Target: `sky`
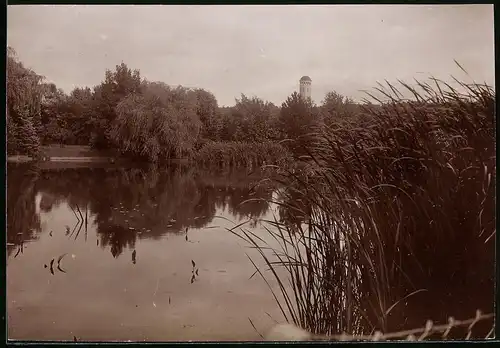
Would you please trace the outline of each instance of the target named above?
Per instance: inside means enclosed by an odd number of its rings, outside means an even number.
[[[13,47],[24,64],[69,93],[75,87],[92,87],[104,80],[105,69],[112,69],[123,61],[131,69],[139,69],[143,78],[173,85],[204,88],[215,95],[220,105],[233,105],[239,95],[256,96],[279,105],[293,92],[298,90],[299,78],[306,74],[312,78],[312,99],[319,104],[327,92],[334,91],[358,100],[366,97],[364,90],[372,90],[378,81],[425,80],[432,76],[446,80],[452,75],[470,82],[488,83],[494,87],[494,32],[493,5],[319,5],[205,6],[71,5],[66,6],[46,5],[21,6],[9,5],[7,12],[7,44]],[[466,69],[470,76],[466,76],[455,63],[454,58]]]

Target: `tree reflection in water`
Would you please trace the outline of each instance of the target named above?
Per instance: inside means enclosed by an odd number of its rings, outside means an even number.
[[[9,165],[7,169],[7,251],[9,257],[15,250],[19,251],[23,249],[24,242],[38,238],[37,234],[41,232],[40,218],[36,211],[36,183],[39,177],[39,170],[36,166],[22,165]]]
[[[109,248],[114,257],[118,257],[125,248],[134,249],[137,238],[158,238],[167,233],[182,234],[188,228],[200,228],[211,223],[218,209],[226,209],[238,219],[259,218],[268,210],[269,206],[266,200],[271,198],[272,190],[268,187],[260,186],[251,190],[262,177],[263,173],[250,174],[244,171],[232,170],[208,172],[183,165],[173,165],[166,169],[146,168],[90,168],[34,170],[25,166],[13,168],[9,183],[9,197],[8,206],[17,208],[9,210],[9,241],[19,243],[20,238],[16,238],[18,231],[40,231],[40,217],[36,214],[35,195],[39,192],[41,196],[40,211],[47,213],[63,202],[67,203],[75,212],[89,210],[88,222],[96,225],[100,248]],[[244,202],[251,198],[262,198],[260,201]],[[21,238],[32,238],[30,234]]]

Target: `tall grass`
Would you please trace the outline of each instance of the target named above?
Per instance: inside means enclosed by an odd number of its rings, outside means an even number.
[[[432,83],[417,82],[418,89],[401,81],[401,86],[414,96],[413,100],[404,99],[403,93],[390,83],[377,89],[387,100],[378,107],[366,107],[362,125],[347,122],[322,129],[308,148],[301,173],[286,171],[278,181],[285,187],[280,193],[279,205],[286,219],[268,221],[268,232],[281,247],[271,248],[260,238],[243,228],[236,233],[258,249],[271,274],[280,285],[280,294],[273,293],[286,319],[316,334],[333,334],[342,332],[357,334],[372,330],[399,330],[421,323],[427,313],[407,306],[414,299],[442,312],[450,310],[474,312],[478,306],[485,311],[493,308],[494,241],[495,227],[494,200],[495,184],[494,91],[486,85],[459,83],[466,94],[441,81],[431,79]],[[483,297],[473,299],[481,303],[462,303],[458,309],[449,293],[470,290],[481,285]],[[287,277],[276,271],[280,266],[286,270]],[[266,279],[265,271],[258,269],[259,274]]]
[[[283,165],[289,160],[290,156],[288,152],[284,147],[277,143],[269,142],[258,143],[250,142],[207,142],[201,148],[193,157],[194,161],[201,165],[208,166],[224,167],[229,166],[237,166],[256,167],[264,164]]]

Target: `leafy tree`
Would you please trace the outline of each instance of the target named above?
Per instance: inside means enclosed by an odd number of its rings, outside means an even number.
[[[242,94],[240,99],[236,99],[236,105],[226,110],[223,115],[223,126],[224,140],[234,141],[259,142],[277,139],[278,137],[277,127],[278,113],[278,108],[273,104],[256,97],[250,98]]]
[[[203,126],[201,133],[201,138],[215,141],[219,140],[222,124],[222,119],[220,115],[217,101],[214,95],[206,90],[200,89],[195,89],[193,92],[196,98],[197,107],[196,112]]]
[[[90,88],[75,88],[67,99],[68,107],[65,121],[67,125],[68,135],[68,141],[72,144],[85,145],[89,144],[92,131],[91,117],[92,113],[92,107],[93,95]]]
[[[68,97],[63,90],[57,88],[55,84],[50,83],[42,85],[41,117],[42,129],[43,129],[41,138],[42,142],[46,144],[56,142],[62,144],[66,142],[67,134],[65,115],[65,109],[68,103],[67,101]]]
[[[329,126],[337,122],[350,119],[359,113],[360,110],[359,105],[354,102],[351,98],[343,96],[335,91],[333,91],[326,94],[321,106],[320,111],[325,124]]]
[[[232,116],[232,112],[234,107],[219,107],[219,113],[221,117],[220,139],[224,141],[231,141],[235,140],[236,136],[235,135],[237,131],[237,123]]]
[[[9,47],[7,54],[7,135],[11,138],[7,142],[8,147],[7,149],[8,153],[19,153],[34,156],[38,155],[40,148],[40,141],[39,137],[42,131],[40,109],[42,93],[41,82],[43,77],[24,67],[22,63],[18,60],[14,50]]]
[[[126,154],[156,162],[174,157],[180,157],[190,154],[198,138],[202,126],[197,114],[197,103],[196,96],[187,89],[180,87],[173,89],[164,83],[156,82],[144,82],[139,93],[131,94],[120,102],[116,109],[117,115],[111,126],[109,134],[111,139],[116,147]]]
[[[294,92],[282,105],[279,118],[279,124],[282,130],[283,134],[288,140],[286,143],[288,147],[294,154],[299,156],[305,154],[303,149],[313,138],[310,134],[317,131],[319,126],[321,125],[321,118],[317,109],[311,100],[302,98],[297,92]]]
[[[131,71],[123,61],[120,65],[117,65],[114,72],[107,70],[105,73],[105,80],[99,85],[94,88],[94,97],[92,103],[92,110],[90,114],[89,127],[92,127],[92,133],[90,137],[90,142],[93,147],[98,148],[109,148],[113,146],[113,141],[111,141],[110,128],[117,115],[115,109],[122,100],[131,94],[140,92],[141,83],[140,72],[137,70]]]
[[[261,99],[256,97],[249,98],[242,94],[241,99],[237,100],[235,106],[233,115],[239,120],[240,126],[238,130],[241,132],[240,138],[248,141],[264,141],[273,138],[273,115],[272,111],[275,106],[269,102],[265,102]]]

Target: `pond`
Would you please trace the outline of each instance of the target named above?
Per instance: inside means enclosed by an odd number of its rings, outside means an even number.
[[[284,319],[266,283],[254,273],[255,269],[246,254],[256,256],[246,243],[227,230],[244,221],[248,229],[265,239],[269,237],[258,219],[272,219],[280,214],[276,207],[266,202],[275,194],[271,186],[254,186],[266,175],[246,170],[210,171],[178,165],[163,170],[129,167],[104,167],[56,168],[8,164],[7,215],[7,292],[8,338],[26,340],[87,340],[121,341],[260,340],[259,335]],[[407,326],[430,317],[445,323],[448,315],[473,314],[478,305],[485,311],[493,310],[492,273],[491,279],[482,277],[480,282],[447,291],[450,297],[434,301],[432,296],[421,294],[406,302],[399,314],[416,320],[393,322],[392,329],[412,329]],[[269,276],[270,286],[277,292],[278,284]],[[463,307],[457,314],[456,305]],[[246,202],[254,198],[264,199]]]
[[[249,279],[255,269],[246,257],[243,243],[226,229],[245,220],[264,217],[269,208],[268,203],[256,202],[240,205],[245,199],[270,197],[271,191],[258,189],[251,192],[250,187],[260,177],[248,176],[247,172],[201,174],[185,168],[176,168],[162,174],[135,168],[88,168],[43,170],[22,166],[10,166],[9,172],[7,291],[8,303],[8,337],[14,339],[66,340],[75,337],[87,340],[210,340],[254,339],[259,337],[249,320],[262,329],[281,319],[267,285],[256,277]]]

